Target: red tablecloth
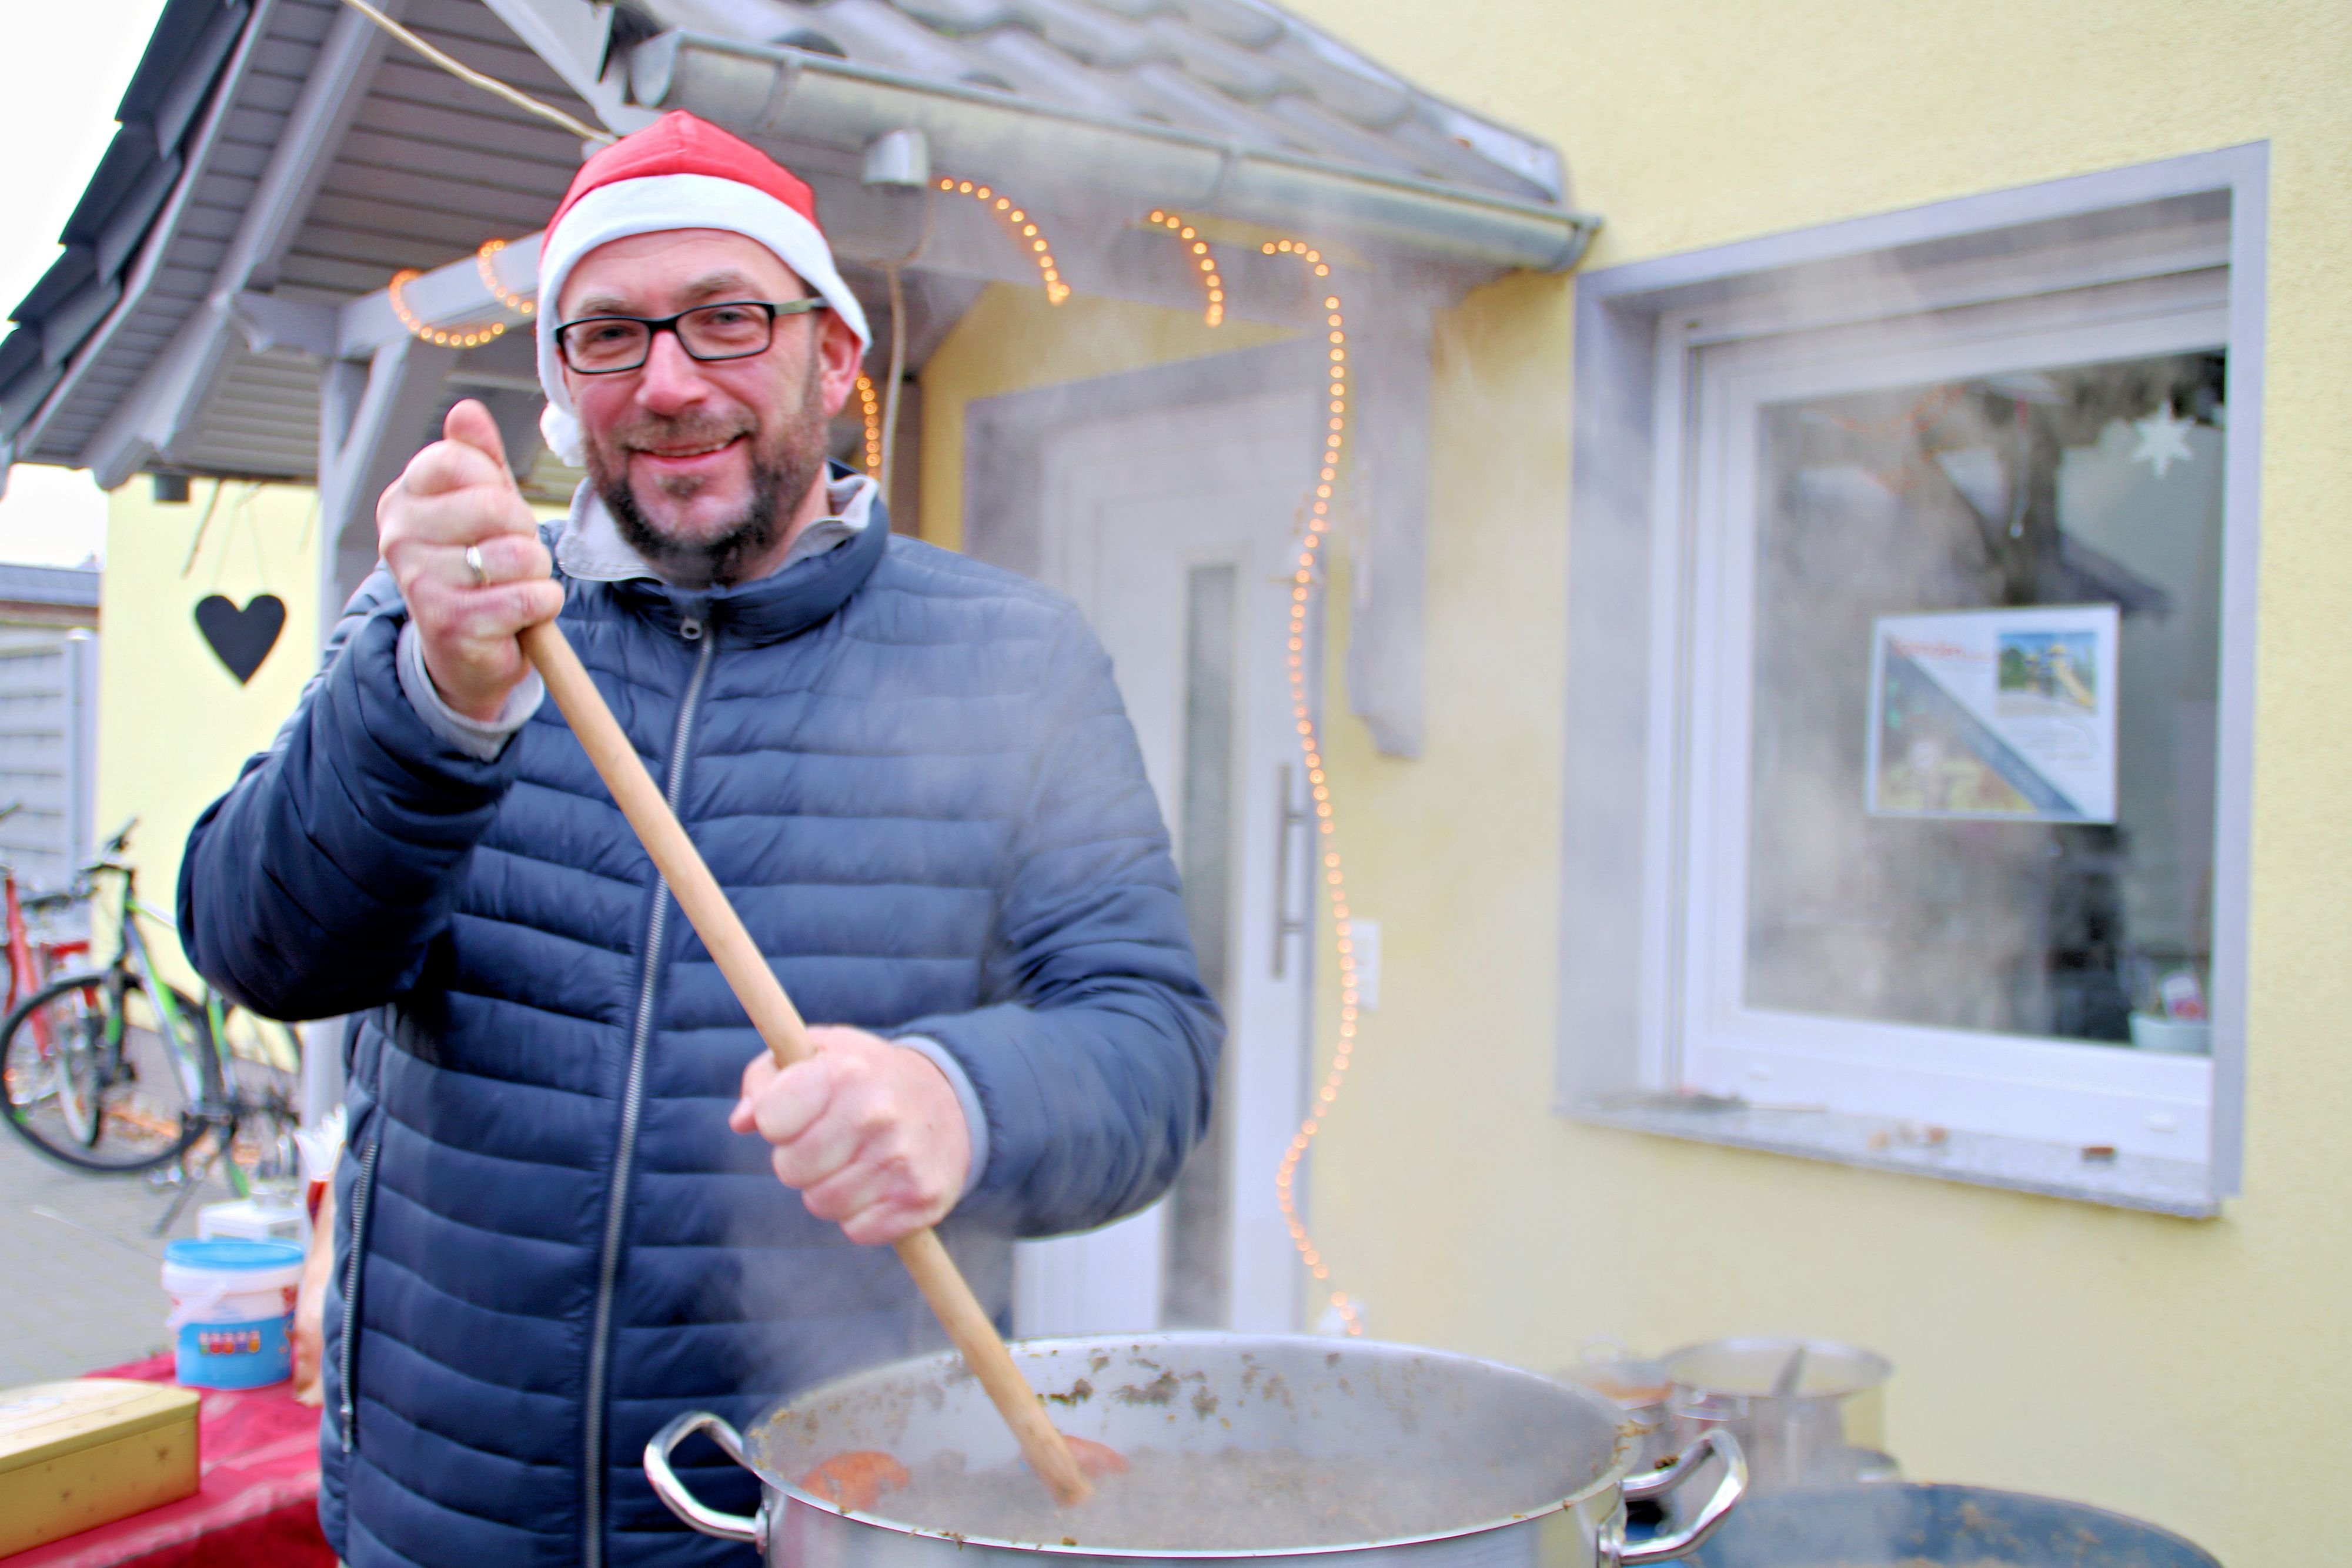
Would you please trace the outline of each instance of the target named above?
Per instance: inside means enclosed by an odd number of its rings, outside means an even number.
[[[295,1403],[289,1383],[253,1391],[204,1391],[198,1416],[202,1477],[199,1492],[186,1499],[2,1559],[9,1568],[335,1568],[336,1558],[324,1541],[317,1521],[320,1411]],[[165,1383],[173,1381],[174,1359],[170,1354],[89,1375]]]

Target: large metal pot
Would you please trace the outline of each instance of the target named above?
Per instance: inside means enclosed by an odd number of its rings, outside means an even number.
[[[1017,1542],[959,1535],[838,1509],[796,1485],[816,1463],[848,1449],[881,1448],[910,1466],[953,1450],[975,1470],[1015,1461],[1015,1445],[983,1393],[952,1352],[866,1371],[803,1395],[770,1414],[746,1437],[709,1413],[680,1415],[648,1443],[644,1466],[656,1492],[686,1523],[705,1533],[753,1543],[768,1563],[793,1568],[1036,1568],[1048,1556],[1054,1568],[1146,1568],[1237,1557],[1282,1556],[1308,1568],[1606,1568],[1678,1559],[1704,1541],[1728,1514],[1746,1483],[1736,1439],[1712,1434],[1672,1469],[1629,1480],[1619,1412],[1599,1396],[1509,1367],[1425,1349],[1332,1339],[1172,1333],[1015,1343],[1011,1351],[1031,1385],[1047,1397],[1064,1431],[1128,1450],[1293,1449],[1315,1458],[1378,1459],[1437,1473],[1537,1451],[1558,1456],[1559,1497],[1524,1514],[1471,1521],[1431,1537],[1260,1552],[1152,1552]],[[687,1493],[668,1462],[673,1448],[701,1430],[765,1483],[757,1517],[719,1513]],[[1701,1469],[1720,1476],[1711,1495],[1675,1531],[1631,1546],[1623,1542],[1624,1500],[1669,1494]]]

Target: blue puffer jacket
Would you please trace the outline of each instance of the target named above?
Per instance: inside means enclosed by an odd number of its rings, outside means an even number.
[[[182,873],[179,915],[199,968],[240,1002],[278,1018],[362,1013],[351,1057],[352,1151],[341,1184],[320,1508],[330,1539],[354,1566],[742,1563],[749,1552],[684,1531],[647,1490],[639,1458],[659,1424],[691,1406],[745,1423],[782,1395],[845,1370],[944,1343],[889,1249],[854,1248],[773,1178],[764,1144],[725,1128],[742,1068],[761,1045],[551,702],[488,763],[438,742],[401,693],[394,656],[404,610],[381,571],[346,615],[343,643],[278,740],[194,828]],[[1011,1238],[1096,1227],[1160,1196],[1204,1127],[1223,1026],[1199,982],[1160,818],[1103,652],[1073,608],[1031,583],[887,532],[880,509],[862,534],[757,583],[694,595],[648,580],[568,583],[562,625],[805,1017],[939,1040],[967,1071],[990,1124],[987,1166],[942,1233],[1000,1317],[1009,1296]],[[680,1451],[688,1481],[716,1505],[750,1512],[757,1489],[709,1448]]]

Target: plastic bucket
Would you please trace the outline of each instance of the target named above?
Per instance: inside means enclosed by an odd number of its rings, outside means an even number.
[[[290,1330],[304,1257],[301,1248],[281,1241],[224,1239],[180,1240],[167,1243],[162,1281],[173,1303],[166,1323],[175,1334],[176,1381],[185,1386],[221,1389],[256,1388],[289,1380],[292,1372]]]

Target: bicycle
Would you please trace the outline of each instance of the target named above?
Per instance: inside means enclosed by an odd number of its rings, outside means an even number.
[[[120,877],[119,945],[107,965],[53,977],[19,1002],[0,1023],[0,1088],[8,1125],[42,1155],[71,1168],[113,1176],[153,1172],[181,1160],[183,1176],[196,1178],[212,1159],[225,1157],[225,1176],[235,1197],[250,1197],[252,1177],[284,1176],[300,1168],[292,1141],[301,1043],[289,1026],[242,1013],[207,988],[201,1003],[160,979],[142,921],[173,922],[137,897],[135,869],[123,859],[134,821],[107,841],[77,884],[90,891],[103,875]],[[215,1137],[208,1155],[198,1148],[209,1134]]]
[[[20,889],[14,862],[0,862],[0,894],[4,894],[7,984],[5,1002],[0,1002],[0,1016],[13,1009],[58,971],[66,959],[88,955],[89,944],[86,937],[58,939],[46,935],[34,938],[27,915],[47,921],[81,902],[83,894],[70,889],[26,895]],[[25,809],[19,800],[0,808],[0,823]]]
[[[0,888],[5,888],[5,932],[8,975],[5,1002],[0,1004],[1,1016],[56,972],[66,958],[89,953],[87,937],[58,939],[47,935],[47,925],[63,911],[82,903],[86,893],[72,888],[26,895],[21,889],[14,862],[0,861]],[[0,808],[0,822],[5,822],[25,808],[19,800]],[[44,921],[44,936],[34,937],[28,915]]]

